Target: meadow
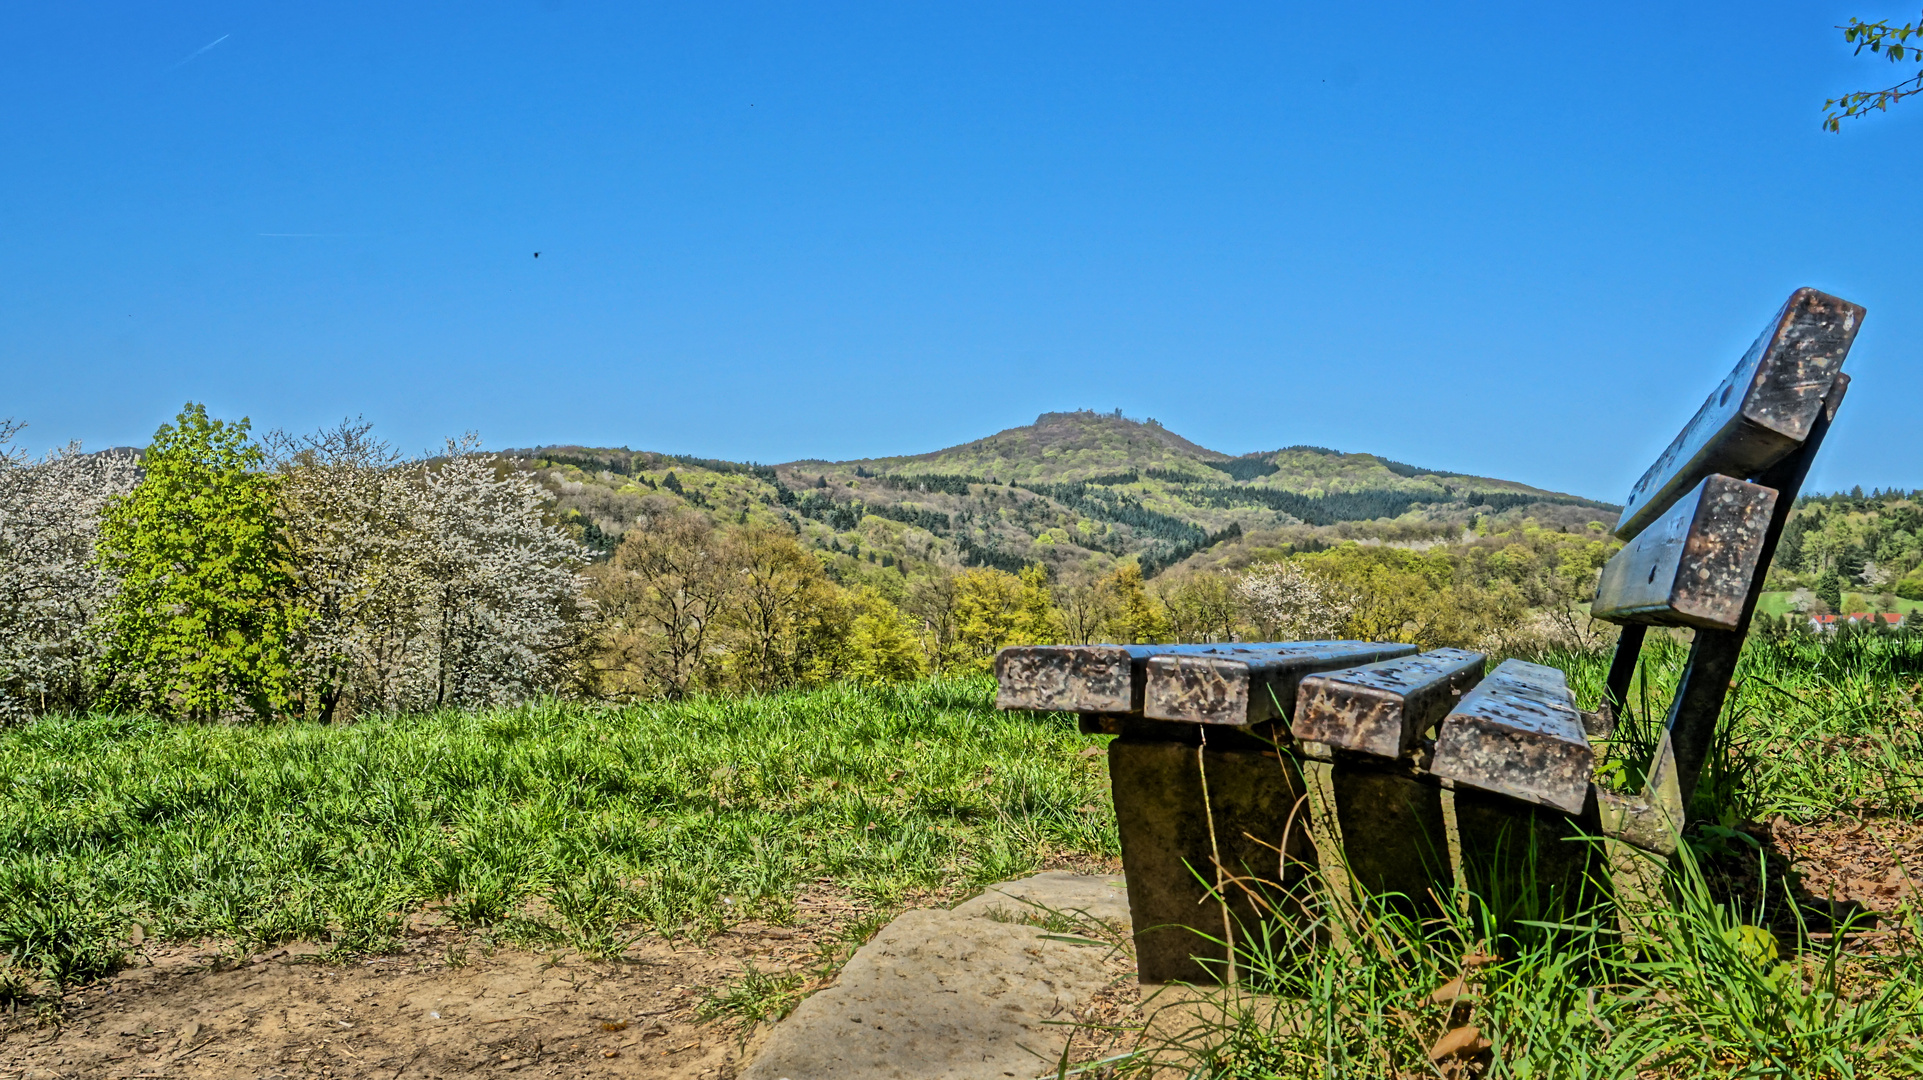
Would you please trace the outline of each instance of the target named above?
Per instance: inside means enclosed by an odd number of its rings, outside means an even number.
[[[41,973],[65,982],[97,976],[119,962],[136,923],[147,937],[232,939],[243,948],[292,938],[328,942],[345,951],[379,951],[396,937],[405,914],[433,903],[459,923],[516,942],[563,941],[594,955],[617,955],[635,931],[707,935],[744,916],[784,921],[800,883],[825,877],[883,908],[918,890],[1007,880],[1052,856],[1113,857],[1117,849],[1103,763],[1069,718],[1000,714],[991,709],[992,683],[980,677],[865,690],[844,685],[775,695],[612,707],[551,702],[482,712],[450,711],[332,726],[179,724],[123,715],[44,719],[0,734],[0,897],[0,951],[12,955],[14,993]]]
[[[43,718],[0,732],[0,951],[12,957],[3,991],[21,999],[43,978],[82,983],[123,962],[131,936],[232,939],[241,949],[294,938],[324,941],[344,957],[393,948],[407,915],[428,906],[499,941],[566,944],[594,956],[616,956],[641,934],[705,937],[740,919],[791,920],[797,889],[825,878],[883,913],[939,890],[964,891],[1054,862],[1113,860],[1117,847],[1100,737],[1078,735],[1071,717],[996,713],[990,679],[963,676],[892,687],[850,686],[621,706],[543,702],[512,708],[373,717],[348,725],[180,723],[117,714]],[[1852,905],[1828,902],[1871,862],[1911,872],[1923,815],[1923,634],[1757,637],[1745,657],[1687,847],[1671,877],[1676,906],[1631,950],[1608,909],[1500,937],[1471,898],[1453,898],[1441,923],[1412,924],[1384,905],[1349,945],[1245,956],[1243,967],[1284,1006],[1225,1003],[1213,1020],[1101,1068],[1113,1074],[1174,1058],[1193,1076],[1896,1076],[1923,1072],[1923,959],[1916,954],[1914,890],[1900,883]],[[1602,773],[1631,785],[1653,720],[1686,657],[1680,642],[1653,639]],[[1585,707],[1596,704],[1607,654],[1566,652],[1534,657],[1566,668]],[[1469,1027],[1488,1047],[1432,1063],[1436,1040]],[[1880,857],[1864,835],[1890,839]]]

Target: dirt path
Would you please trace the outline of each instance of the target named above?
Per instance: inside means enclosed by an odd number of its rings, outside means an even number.
[[[595,961],[565,950],[549,953],[499,947],[417,917],[403,952],[338,964],[323,962],[319,946],[294,945],[243,958],[215,943],[151,948],[118,976],[69,992],[58,1004],[58,1024],[46,1026],[27,1013],[12,1016],[0,1031],[0,1080],[63,1077],[293,1080],[298,1077],[373,1077],[390,1080],[517,1073],[521,1076],[731,1078],[744,1059],[743,1025],[726,1016],[703,1022],[696,1013],[710,992],[738,978],[750,962],[761,972],[814,971],[870,913],[826,890],[802,897],[795,927],[745,924],[700,946],[645,937],[617,962]]]

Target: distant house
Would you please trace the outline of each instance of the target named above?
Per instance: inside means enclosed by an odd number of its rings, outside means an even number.
[[[1903,615],[1892,613],[1853,613],[1844,615],[1811,615],[1809,619],[1811,630],[1819,632],[1832,632],[1843,624],[1856,625],[1867,623],[1893,629],[1907,624]]]

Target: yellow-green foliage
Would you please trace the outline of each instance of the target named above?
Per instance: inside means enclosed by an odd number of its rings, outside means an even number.
[[[856,614],[850,628],[846,674],[852,680],[865,683],[880,683],[906,681],[919,677],[925,670],[924,656],[914,626],[894,604],[872,587],[863,587],[855,600]]]
[[[1060,627],[1043,568],[1031,565],[1019,576],[991,568],[975,568],[961,572],[955,579],[954,603],[956,634],[961,653],[960,666],[979,671],[989,670],[995,652],[1004,646],[1049,643],[1059,640]]]
[[[1474,645],[1513,630],[1533,610],[1560,619],[1574,618],[1573,608],[1591,598],[1602,565],[1619,545],[1599,532],[1564,533],[1527,522],[1520,528],[1457,545],[1436,545],[1420,550],[1350,542],[1327,552],[1297,556],[1297,560],[1356,598],[1343,635],[1357,639],[1406,641],[1430,647]]]
[[[120,704],[165,715],[208,718],[244,711],[265,719],[287,709],[293,677],[288,644],[299,614],[286,600],[292,590],[275,490],[278,478],[260,471],[264,456],[249,437],[247,420],[233,425],[208,418],[202,405],[188,404],[174,424],[161,426],[143,459],[145,475],[129,494],[111,502],[102,517],[98,559],[120,584],[100,617],[108,648],[104,666],[114,680],[111,697]]]
[[[1165,609],[1145,590],[1140,564],[1125,561],[1112,574],[1107,584],[1113,595],[1115,610],[1110,620],[1110,637],[1125,644],[1151,644],[1165,641],[1170,633]]]

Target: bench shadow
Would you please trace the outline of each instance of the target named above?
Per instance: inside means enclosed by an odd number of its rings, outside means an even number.
[[[1767,823],[1743,822],[1732,828],[1698,825],[1686,835],[1711,899],[1748,923],[1768,929],[1786,951],[1808,951],[1814,940],[1843,934],[1847,937],[1878,931],[1888,922],[1888,915],[1855,900],[1836,900],[1813,891],[1794,863],[1793,853],[1786,850]]]

